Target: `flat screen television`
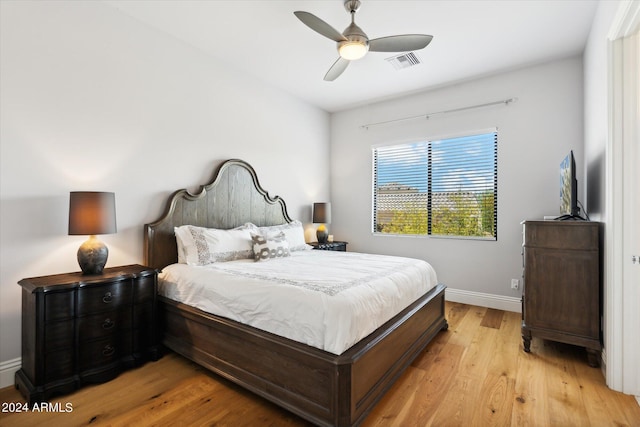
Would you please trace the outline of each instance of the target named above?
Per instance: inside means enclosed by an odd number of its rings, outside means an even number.
[[[577,190],[576,165],[572,149],[569,154],[564,158],[560,164],[560,215],[557,219],[561,220],[570,219],[583,219],[580,214],[580,209],[578,205]]]

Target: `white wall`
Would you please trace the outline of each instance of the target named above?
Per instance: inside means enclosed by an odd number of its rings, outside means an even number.
[[[191,188],[210,181],[215,166],[227,158],[241,158],[254,165],[264,189],[287,200],[290,216],[310,223],[310,203],[329,197],[329,115],[235,70],[169,36],[154,30],[100,2],[2,2],[1,6],[0,63],[0,365],[20,357],[21,278],[79,270],[75,254],[84,237],[67,235],[68,193],[74,190],[115,191],[119,233],[100,237],[111,250],[107,267],[142,262],[143,224],[155,220],[161,213],[168,193],[180,188]]]
[[[520,291],[510,290],[510,279],[522,277],[521,245],[522,241],[520,222],[525,219],[542,219],[544,215],[557,215],[559,210],[559,165],[564,156],[573,148],[578,166],[583,164],[583,73],[581,56],[479,79],[345,111],[332,115],[331,160],[332,183],[331,187],[333,218],[331,232],[337,240],[348,240],[350,250],[406,256],[426,259],[435,267],[441,282],[454,289],[508,297],[520,298]],[[498,127],[498,241],[484,241],[429,238],[374,236],[371,232],[372,162],[371,145],[470,132]],[[362,129],[361,125],[490,102],[513,97],[519,98],[517,103],[436,117],[428,120],[416,120]],[[583,175],[579,172],[579,199],[583,200]]]
[[[619,5],[620,1],[600,1],[596,12],[584,54],[584,107],[585,167],[587,171],[587,205],[593,220],[606,221],[606,188],[605,175],[606,153],[608,134],[608,45],[607,34]]]

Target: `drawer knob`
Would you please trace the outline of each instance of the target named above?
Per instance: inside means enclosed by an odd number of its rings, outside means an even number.
[[[103,322],[102,327],[103,329],[107,330],[112,328],[115,326],[115,322],[108,318]]]
[[[115,347],[114,347],[110,345],[106,345],[101,353],[106,357],[113,355],[115,352]]]
[[[112,294],[111,292],[106,292],[102,299],[102,301],[106,304],[111,303],[113,299]]]

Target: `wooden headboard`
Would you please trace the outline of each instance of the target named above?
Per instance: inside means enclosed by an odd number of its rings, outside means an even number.
[[[201,186],[198,192],[193,194],[185,189],[178,190],[169,197],[164,214],[156,221],[144,226],[144,259],[147,266],[160,269],[177,262],[177,250],[174,227],[185,225],[192,225],[210,228],[229,229],[250,222],[260,226],[277,225],[291,222],[284,200],[277,196],[272,197],[261,187],[254,169],[247,163],[241,160],[233,159],[224,162],[218,169],[211,183]]]

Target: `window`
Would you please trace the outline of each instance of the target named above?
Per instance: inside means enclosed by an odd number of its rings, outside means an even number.
[[[379,147],[373,148],[373,233],[409,235],[432,235],[497,239],[497,131],[445,139]]]

